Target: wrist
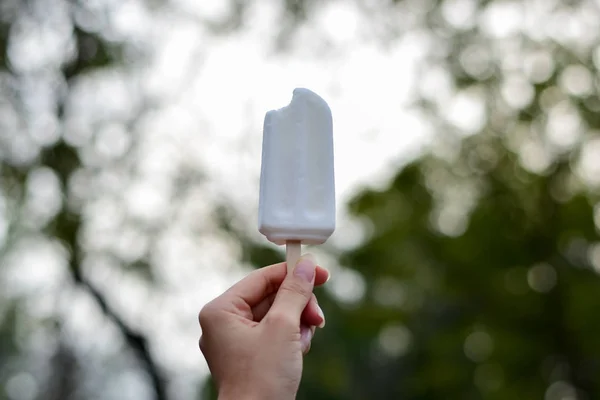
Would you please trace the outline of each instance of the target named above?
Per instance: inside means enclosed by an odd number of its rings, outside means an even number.
[[[289,396],[282,396],[282,393],[277,394],[277,390],[267,390],[256,387],[253,388],[243,387],[243,385],[237,385],[223,388],[218,391],[218,400],[295,400],[295,393]]]
[[[218,400],[267,400],[274,399],[273,397],[266,394],[262,394],[258,392],[254,392],[250,393],[251,392],[229,391],[219,391],[218,396]]]
[[[219,388],[218,393],[218,400],[254,400],[271,399],[265,392],[258,390],[258,388],[249,388],[241,384],[234,385],[236,384]]]

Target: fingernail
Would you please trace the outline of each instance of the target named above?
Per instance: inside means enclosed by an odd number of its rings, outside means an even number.
[[[298,262],[294,270],[294,275],[300,277],[308,282],[312,283],[314,281],[315,271],[316,265],[312,259],[302,256]]]
[[[317,311],[318,315],[322,318],[322,320],[321,324],[318,325],[318,328],[323,328],[325,325],[325,317],[323,312],[319,305],[317,305]]]

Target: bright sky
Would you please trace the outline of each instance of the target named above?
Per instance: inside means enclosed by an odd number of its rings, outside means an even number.
[[[289,104],[294,87],[306,87],[325,97],[333,111],[338,222],[338,228],[329,244],[348,247],[361,239],[359,229],[345,216],[344,201],[366,186],[382,186],[402,161],[415,156],[430,136],[423,122],[406,108],[412,86],[413,71],[424,50],[423,39],[413,35],[396,42],[384,52],[376,44],[358,39],[362,18],[349,2],[331,2],[298,36],[294,48],[289,53],[275,54],[271,50],[276,1],[256,1],[248,16],[249,25],[233,35],[213,37],[194,18],[213,18],[222,13],[221,2],[181,0],[165,12],[150,14],[140,0],[110,4],[113,35],[151,45],[152,57],[129,70],[104,71],[78,82],[71,95],[65,139],[78,146],[89,172],[83,171],[72,181],[71,192],[82,202],[87,224],[81,241],[89,250],[110,251],[127,261],[148,251],[154,262],[158,287],[153,291],[136,275],[122,270],[112,258],[91,254],[83,263],[84,272],[103,292],[129,323],[149,333],[152,349],[163,367],[174,373],[173,396],[184,400],[207,370],[196,344],[200,333],[195,317],[203,305],[248,271],[238,267],[239,245],[216,233],[211,205],[224,201],[234,206],[242,220],[236,222],[259,240],[264,240],[256,230],[262,125],[265,112]],[[63,251],[57,244],[33,237],[16,248],[5,269],[5,296],[34,295],[27,306],[34,319],[60,313],[66,322],[66,333],[83,353],[102,357],[119,354],[122,341],[85,292],[63,290],[61,284],[67,277]],[[68,29],[59,29],[62,16],[56,7],[57,30],[22,37],[27,46],[13,48],[11,55],[16,67],[26,71],[60,56],[70,35]],[[30,178],[31,200],[27,207],[32,220],[50,218],[59,205],[56,178],[50,170],[40,169]],[[329,287],[343,301],[351,301],[361,295],[362,281],[353,273],[337,266],[331,257],[315,248],[322,262],[334,271]],[[158,100],[158,106],[133,127],[137,156],[124,164],[111,162],[132,146],[132,138],[119,120],[135,110],[141,94]],[[181,196],[179,205],[171,205],[174,194],[173,179],[183,167],[201,172],[206,178]],[[119,386],[130,389],[108,394],[113,399],[147,398],[141,390],[144,378],[133,373],[118,377]],[[153,245],[136,226],[127,222],[132,217],[166,228]],[[38,332],[27,346],[38,353],[49,337]],[[28,377],[16,376],[11,385],[17,393]],[[336,52],[322,52],[323,40],[328,40]],[[134,166],[135,179],[129,179],[123,168]],[[43,110],[52,101],[38,102],[33,105]],[[40,138],[50,142],[57,137],[45,135]],[[37,252],[25,251],[34,246]]]

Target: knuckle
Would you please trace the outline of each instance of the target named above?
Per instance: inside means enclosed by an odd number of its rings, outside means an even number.
[[[201,327],[201,328],[205,329],[210,324],[214,317],[215,313],[214,306],[212,302],[207,304],[200,310],[200,311],[198,315],[198,320]]]

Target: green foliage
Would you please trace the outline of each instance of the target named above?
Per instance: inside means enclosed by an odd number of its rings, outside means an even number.
[[[271,247],[267,246],[256,245],[250,244],[244,244],[244,250],[242,260],[256,266],[262,266],[269,265],[281,262],[281,253],[277,251]]]
[[[422,195],[424,185],[414,165],[403,170],[388,190],[382,193],[366,193],[354,201],[353,211],[374,223],[373,236],[358,249],[346,253],[342,259],[345,265],[356,266],[362,273],[369,288],[363,305],[349,312],[327,312],[327,316],[355,321],[347,329],[359,332],[361,324],[380,324],[400,322],[410,330],[414,339],[407,354],[394,357],[383,354],[374,356],[386,369],[399,370],[409,367],[410,374],[398,373],[393,381],[387,382],[389,399],[392,393],[402,393],[402,398],[542,398],[548,386],[555,380],[565,379],[592,398],[600,389],[598,364],[600,353],[594,345],[597,330],[593,315],[600,305],[596,295],[600,280],[587,261],[586,246],[568,250],[575,240],[583,240],[587,243],[599,240],[593,221],[593,207],[582,194],[564,203],[554,202],[546,188],[555,176],[528,176],[522,181],[512,177],[512,187],[502,182],[502,162],[489,172],[489,189],[473,211],[467,229],[459,237],[448,237],[435,232],[428,223],[432,199]],[[397,307],[396,313],[376,322],[371,317],[381,314],[382,305],[375,302],[377,281],[382,276],[399,281],[422,299],[416,308]],[[469,334],[482,331],[480,340],[489,341],[490,353],[477,355],[477,342],[469,351]],[[351,380],[365,386],[366,393],[375,383],[374,379],[353,375]],[[548,372],[563,362],[568,365],[569,373],[553,375]],[[389,209],[398,197],[398,218],[391,212],[382,218],[382,210]],[[364,338],[364,343],[377,340],[377,332]],[[403,215],[406,209],[411,211],[408,219]],[[429,160],[418,163],[423,168]]]
[[[64,69],[64,75],[67,80],[94,69],[110,66],[121,61],[123,58],[121,47],[109,42],[95,34],[87,32],[79,27],[75,27],[73,35],[76,42],[77,52],[77,57],[71,62],[66,65]]]

